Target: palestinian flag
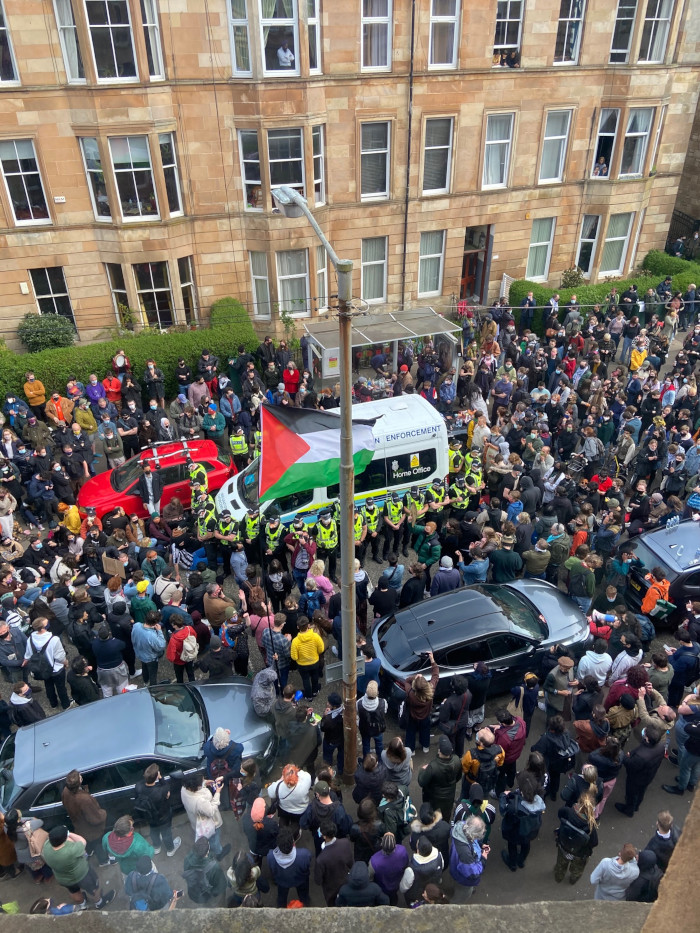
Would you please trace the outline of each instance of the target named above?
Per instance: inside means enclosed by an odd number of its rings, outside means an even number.
[[[280,498],[298,492],[339,483],[340,455],[340,417],[334,414],[317,410],[292,408],[285,406],[269,406],[265,404],[261,406],[261,449],[259,473],[259,502]],[[372,459],[375,449],[375,440],[372,429],[375,420],[353,420],[353,460],[355,473],[363,472]]]

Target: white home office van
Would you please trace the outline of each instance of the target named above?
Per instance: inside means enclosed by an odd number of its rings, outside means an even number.
[[[413,486],[427,487],[435,477],[442,479],[447,475],[449,466],[447,429],[443,418],[430,404],[418,395],[403,395],[399,397],[354,405],[353,412],[358,419],[378,418],[373,429],[377,448],[371,462],[364,472],[355,476],[355,503],[362,506],[369,495],[381,506],[389,493],[396,491],[402,494]],[[230,510],[234,519],[241,520],[248,509],[258,505],[258,458],[222,486],[215,499],[217,511]],[[284,524],[290,524],[297,513],[302,513],[310,521],[315,519],[319,511],[340,496],[338,484],[296,493],[278,500],[263,503],[260,510],[263,514],[272,508],[279,513]]]

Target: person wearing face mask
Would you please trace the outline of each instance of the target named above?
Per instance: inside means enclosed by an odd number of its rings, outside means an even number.
[[[46,403],[46,390],[42,382],[36,378],[32,371],[28,371],[25,376],[25,382],[23,388],[29,407],[38,419],[43,419],[44,413],[44,407]]]
[[[17,501],[13,495],[4,486],[0,486],[0,531],[4,537],[12,537],[14,526],[14,521],[13,514],[17,507]]]
[[[14,684],[10,698],[10,719],[18,728],[38,722],[46,718],[46,714],[41,706],[32,694],[32,689],[25,682],[19,682]]]
[[[94,373],[90,374],[88,382],[85,387],[85,394],[92,408],[94,414],[97,415],[98,403],[99,399],[106,398],[106,392],[105,388]]]
[[[51,464],[51,479],[54,489],[54,493],[59,502],[67,504],[69,506],[75,505],[75,499],[70,480],[60,463],[56,461]]]
[[[72,414],[74,407],[73,401],[61,396],[59,392],[54,392],[45,407],[45,413],[49,424],[59,428],[69,426],[72,422],[73,418]]]
[[[48,427],[43,421],[39,421],[33,413],[30,413],[26,423],[22,430],[21,435],[22,439],[30,445],[35,451],[42,447],[52,450],[54,446],[51,432]]]
[[[155,365],[155,361],[151,359],[147,361],[143,379],[149,398],[157,401],[162,408],[164,404],[164,376],[162,370]]]
[[[151,464],[147,462],[143,465],[142,475],[139,478],[136,488],[136,491],[142,500],[148,513],[160,512],[160,502],[163,490],[163,484],[160,475],[152,470]]]
[[[138,433],[140,418],[137,412],[136,403],[131,399],[122,409],[122,413],[116,424],[117,432],[122,442],[124,456],[126,460],[139,452]]]
[[[63,454],[60,462],[66,474],[70,481],[76,500],[81,487],[89,475],[84,457],[81,453],[75,453],[69,443],[63,446]]]
[[[162,419],[167,418],[167,414],[158,399],[150,399],[148,409],[144,414],[144,420],[148,421],[156,433],[158,432]]]
[[[30,412],[29,408],[23,400],[17,398],[13,392],[7,392],[6,401],[3,407],[3,411],[11,428],[17,433],[20,433],[25,424]]]

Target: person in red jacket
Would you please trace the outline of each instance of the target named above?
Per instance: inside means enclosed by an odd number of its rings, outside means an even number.
[[[166,657],[173,664],[177,683],[183,683],[185,670],[187,672],[188,680],[192,683],[195,679],[194,670],[194,661],[196,656],[188,658],[188,647],[184,644],[187,637],[192,636],[196,644],[196,631],[190,626],[185,624],[174,614],[170,619],[170,623],[174,631],[169,640],[166,651]],[[183,659],[183,648],[185,655]]]
[[[282,377],[285,390],[294,401],[297,392],[300,380],[300,373],[293,360],[290,360],[287,365]]]
[[[512,788],[515,782],[517,762],[526,742],[527,732],[526,723],[522,718],[515,716],[505,708],[497,710],[496,715],[499,725],[494,731],[496,742],[503,749],[505,756],[504,764],[499,774],[496,789],[497,794],[504,792],[506,788]]]
[[[106,393],[107,400],[115,404],[118,409],[121,410],[121,402],[122,396],[121,389],[122,383],[115,374],[107,374],[102,383]]]

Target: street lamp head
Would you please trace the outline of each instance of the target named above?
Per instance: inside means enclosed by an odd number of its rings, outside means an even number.
[[[302,205],[306,205],[306,199],[301,196],[296,190],[288,186],[282,186],[270,189],[272,196],[276,204],[286,218],[297,218],[304,215],[304,211]]]

